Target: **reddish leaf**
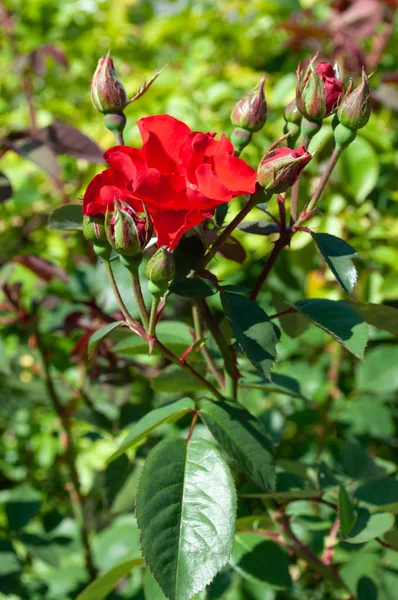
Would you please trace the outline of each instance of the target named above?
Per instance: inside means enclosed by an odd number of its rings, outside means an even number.
[[[74,127],[65,123],[55,122],[54,123],[42,129],[38,132],[37,137],[49,147],[57,154],[68,154],[77,158],[81,158],[95,164],[104,162],[103,157],[103,152],[99,146],[93,141]]]
[[[66,282],[68,278],[67,273],[62,268],[58,267],[47,261],[37,256],[31,255],[21,255],[14,258],[13,261],[24,266],[36,274],[42,279],[48,282],[55,278],[59,279]]]
[[[26,158],[34,163],[55,179],[60,179],[60,168],[58,164],[56,156],[52,150],[41,141],[30,137],[25,137],[18,140],[12,141],[8,139],[3,140],[3,145],[12,150],[22,157]]]
[[[68,64],[66,55],[60,50],[51,44],[45,44],[30,53],[28,58],[30,63],[31,67],[36,74],[40,75],[44,75],[46,71],[46,59],[51,56],[57,63],[67,68]]]

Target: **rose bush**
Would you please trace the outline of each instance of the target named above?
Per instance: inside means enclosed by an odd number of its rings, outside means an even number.
[[[156,115],[141,119],[137,122],[143,142],[142,150],[120,145],[107,150],[104,157],[110,168],[95,176],[87,188],[83,201],[83,214],[94,215],[114,209],[114,200],[121,200],[138,212],[142,212],[145,205],[151,217],[158,239],[158,245],[173,249],[186,231],[213,215],[216,207],[242,194],[255,192],[256,172],[241,159],[234,156],[234,147],[224,134],[216,141],[214,133],[204,133],[193,131],[184,123],[168,115]]]

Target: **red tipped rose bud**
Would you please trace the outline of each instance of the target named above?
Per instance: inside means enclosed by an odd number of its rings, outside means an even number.
[[[121,255],[129,257],[138,255],[147,245],[152,235],[152,225],[148,218],[141,217],[128,205],[120,201],[114,203],[115,211],[112,216],[109,212],[106,215],[105,224],[107,239],[111,246]]]
[[[236,104],[231,114],[231,122],[234,127],[239,127],[251,132],[256,132],[262,129],[266,121],[267,115],[267,107],[264,90],[267,75],[264,75],[258,84],[251,91],[246,93]]]
[[[312,59],[305,73],[301,68],[300,64],[297,70],[296,98],[297,106],[302,115],[311,121],[320,121],[334,112],[338,105],[339,100],[342,94],[343,84],[335,75],[332,65],[323,61],[315,68]]]
[[[272,193],[283,193],[293,185],[300,175],[302,171],[311,159],[312,155],[308,152],[304,146],[297,149],[284,148],[272,148],[272,146],[264,155],[260,162],[257,173],[257,180],[264,189]]]
[[[362,83],[350,93],[347,94],[343,99],[338,110],[338,117],[341,124],[355,131],[364,127],[367,123],[370,117],[371,110],[369,88],[369,82],[364,69],[362,72]]]
[[[267,107],[264,89],[267,76],[266,73],[252,91],[245,93],[235,106],[231,114],[231,120],[232,124],[235,128],[231,135],[231,140],[235,148],[236,153],[240,154],[244,147],[249,144],[253,133],[261,130],[265,123],[267,118]]]
[[[173,255],[163,247],[160,247],[149,260],[146,266],[145,274],[149,281],[148,286],[149,291],[155,296],[162,296],[167,291],[169,284],[175,276],[176,271],[174,259]]]
[[[99,59],[98,64],[91,83],[91,98],[95,109],[102,113],[118,113],[122,112],[128,103],[127,95],[123,85],[115,72],[113,61],[108,53],[106,57]]]

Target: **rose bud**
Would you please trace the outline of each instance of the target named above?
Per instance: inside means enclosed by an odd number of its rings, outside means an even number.
[[[311,159],[312,155],[308,152],[304,146],[297,149],[284,148],[274,148],[272,147],[265,153],[260,162],[257,173],[257,180],[262,187],[272,193],[283,193],[293,185],[300,175],[302,171]]]
[[[155,296],[162,296],[167,291],[169,284],[175,276],[176,271],[174,259],[173,255],[165,248],[161,246],[149,260],[146,266],[145,274],[148,279],[148,290]]]
[[[123,85],[115,72],[113,61],[110,57],[109,51],[106,57],[99,59],[96,70],[91,81],[91,97],[94,108],[102,113],[118,113],[122,112],[128,103],[127,95]]]
[[[83,232],[86,238],[87,239],[94,242],[103,241],[107,241],[105,229],[105,220],[103,214],[96,215],[87,215],[83,216]]]
[[[322,61],[315,69],[313,63],[315,59],[312,59],[306,71],[302,71],[300,64],[297,70],[296,99],[297,106],[302,115],[311,121],[320,121],[334,112],[338,105],[339,100],[342,94],[343,84],[335,75],[332,65]]]
[[[364,127],[367,123],[370,117],[371,109],[370,101],[369,84],[367,76],[364,70],[362,70],[362,83],[354,89],[351,93],[348,92],[343,99],[338,110],[338,117],[341,124],[355,131]]]
[[[140,254],[150,240],[153,232],[151,221],[146,217],[139,217],[137,213],[128,205],[120,201],[114,201],[115,212],[112,215],[108,210],[105,220],[105,226],[107,238],[110,245],[122,256],[131,257]]]
[[[253,89],[242,96],[235,106],[231,114],[231,120],[232,124],[235,128],[231,136],[231,140],[235,147],[236,152],[240,153],[243,149],[250,141],[253,133],[261,130],[265,123],[267,118],[267,106],[264,89],[267,76],[266,73],[257,85]]]
[[[243,95],[243,96],[236,104],[231,114],[231,122],[234,127],[239,127],[251,132],[256,132],[262,129],[266,121],[267,115],[267,107],[264,90],[267,75],[265,74],[255,88]]]

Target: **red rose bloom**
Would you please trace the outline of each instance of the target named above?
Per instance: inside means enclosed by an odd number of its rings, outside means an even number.
[[[316,71],[321,77],[323,81],[325,93],[326,111],[326,115],[331,114],[336,107],[343,90],[343,82],[336,78],[332,65],[326,62],[322,62],[317,66]]]
[[[158,245],[173,249],[186,231],[213,215],[216,207],[242,194],[255,192],[256,172],[241,159],[233,156],[234,149],[223,133],[220,140],[214,140],[215,134],[194,132],[184,123],[168,115],[157,115],[141,119],[137,122],[143,142],[142,150],[124,146],[116,146],[105,152],[104,157],[110,168],[93,178],[86,191],[83,201],[83,213],[91,216],[114,208],[114,201],[119,199],[128,204],[137,212],[142,212],[145,205],[151,217],[158,239]]]

